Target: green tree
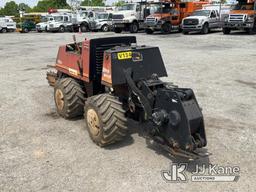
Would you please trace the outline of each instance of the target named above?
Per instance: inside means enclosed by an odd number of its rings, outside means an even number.
[[[40,12],[47,12],[49,8],[59,8],[57,9],[69,8],[69,5],[68,5],[66,0],[41,0],[43,1],[39,1],[35,7],[34,6],[33,11]]]
[[[85,0],[80,4],[83,6],[104,6],[105,5],[103,0]]]
[[[4,16],[4,13],[3,8],[0,8],[0,16]]]
[[[122,6],[126,4],[125,1],[121,0],[118,1],[112,4],[115,6],[118,7]]]
[[[63,8],[68,7],[67,1],[65,0],[55,0],[54,2],[55,8]]]
[[[33,11],[38,12],[47,12],[49,8],[54,8],[53,6],[53,4],[54,6],[53,1],[49,0],[42,0],[44,1],[39,1],[35,7],[34,6]]]
[[[18,5],[13,1],[9,1],[11,2],[7,2],[1,12],[2,12],[3,15],[8,15],[6,16],[14,15],[18,15],[19,13],[18,9]]]
[[[24,3],[20,3],[18,6],[19,11],[20,10],[24,10],[26,12],[30,12],[31,10],[31,9],[28,5]]]

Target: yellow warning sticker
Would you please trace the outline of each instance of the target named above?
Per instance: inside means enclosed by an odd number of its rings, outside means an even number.
[[[126,51],[128,52],[121,52],[117,53],[118,59],[119,60],[131,59],[132,57],[132,52],[130,51]]]
[[[69,73],[76,76],[78,75],[78,71],[74,69],[70,68],[69,69]]]

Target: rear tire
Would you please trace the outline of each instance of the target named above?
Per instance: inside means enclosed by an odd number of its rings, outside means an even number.
[[[223,28],[223,34],[230,34],[231,30],[228,28]]]
[[[120,28],[114,28],[114,32],[117,33],[121,33],[122,31],[122,29]]]
[[[58,114],[66,119],[71,119],[75,117],[80,116],[83,114],[85,96],[85,92],[83,90],[81,86],[78,82],[71,78],[62,78],[64,79],[59,79],[56,83],[54,89],[54,98]]]
[[[129,27],[130,33],[137,33],[139,30],[139,26],[137,22],[133,22]]]
[[[107,94],[102,94],[94,96],[87,99],[85,103],[84,111],[84,115],[85,121],[89,134],[91,138],[97,145],[101,146],[105,146],[116,142],[122,140],[126,136],[127,130],[127,119],[125,116],[125,112],[122,107],[122,102],[119,101],[117,97]]]

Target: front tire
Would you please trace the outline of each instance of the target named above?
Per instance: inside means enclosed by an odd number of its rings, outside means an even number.
[[[153,34],[154,31],[151,29],[145,29],[145,32],[148,34]]]
[[[129,29],[131,34],[132,33],[137,33],[139,30],[139,26],[137,22],[133,22],[130,26]]]
[[[209,24],[207,23],[206,22],[203,26],[202,31],[201,29],[201,34],[208,34],[209,32]]]
[[[230,34],[231,30],[228,28],[223,28],[223,34]]]
[[[109,27],[106,23],[106,25],[103,25],[101,29],[103,32],[108,32],[109,31]]]
[[[90,31],[89,30],[89,29],[88,25],[82,24],[80,27],[80,29],[82,33]]]
[[[65,27],[64,26],[60,26],[59,28],[59,32],[64,33],[65,31]]]
[[[91,138],[97,145],[101,146],[105,146],[116,142],[122,140],[126,136],[127,130],[127,119],[125,116],[125,112],[122,107],[122,102],[119,101],[117,97],[107,94],[102,94],[90,97],[86,100],[84,110],[84,116],[87,129]]]
[[[23,29],[24,33],[28,33],[29,31],[29,29],[27,28],[25,28]]]
[[[188,35],[189,33],[189,32],[184,30],[182,32],[184,35]]]
[[[252,35],[256,33],[256,21],[255,19],[253,27],[246,30],[246,32],[250,35]]]
[[[162,31],[164,34],[168,34],[171,33],[171,28],[172,28],[170,23],[164,23],[162,27]]]
[[[4,28],[1,30],[2,33],[6,33],[7,31],[8,30]]]
[[[54,88],[54,98],[58,114],[66,119],[70,119],[74,118],[83,114],[84,103],[85,97],[85,93],[82,88],[80,84],[78,82],[71,78],[65,78],[57,80],[57,81]]]

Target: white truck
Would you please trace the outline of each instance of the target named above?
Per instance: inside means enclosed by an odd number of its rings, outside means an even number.
[[[9,17],[0,17],[0,32],[4,33],[9,32],[14,32],[16,29],[16,22],[15,22]]]
[[[51,15],[53,19],[48,22],[47,23],[47,30],[51,32],[62,32],[62,33],[66,31],[73,31],[72,21],[71,16],[71,14],[65,13],[56,13]]]
[[[112,28],[112,18],[113,14],[109,12],[97,12],[94,18],[90,19],[89,22],[89,27],[91,31],[100,31],[98,30],[105,32],[110,31]]]
[[[82,32],[86,32],[90,30],[90,28],[89,23],[92,18],[95,18],[95,14],[96,14],[94,11],[90,10],[80,10],[76,11],[76,12],[72,14],[72,19],[73,27],[74,31],[78,31],[80,30]]]
[[[202,10],[197,10],[193,12],[191,16],[187,17],[182,20],[181,29],[182,27],[183,34],[188,34],[189,32],[196,31],[200,32],[203,34],[207,34],[212,29],[220,28],[222,27],[222,23],[221,23],[219,11],[216,9],[200,9]]]
[[[53,21],[54,19],[55,18],[51,15],[46,15],[48,16],[43,17],[41,21],[43,22],[41,22],[36,24],[36,31],[39,32],[48,31],[47,27],[49,22]]]
[[[147,3],[145,2],[141,2],[137,3],[129,3],[122,6],[118,7],[118,10],[113,13],[112,21],[113,27],[115,33],[121,33],[124,29],[125,31],[129,31],[132,33],[137,33],[140,29],[144,29],[144,19],[147,15],[146,14],[145,7],[146,9]]]

